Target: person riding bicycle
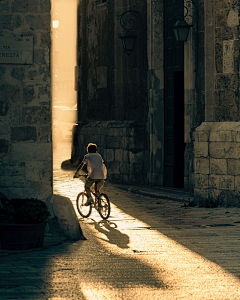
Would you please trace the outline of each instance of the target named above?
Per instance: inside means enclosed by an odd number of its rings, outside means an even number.
[[[78,175],[80,171],[84,166],[86,163],[87,165],[88,176],[85,185],[85,189],[87,196],[88,200],[86,205],[90,205],[91,204],[93,199],[92,199],[91,195],[90,190],[93,184],[95,183],[95,191],[97,198],[100,194],[100,190],[103,186],[105,182],[107,175],[107,169],[105,165],[101,155],[97,152],[97,145],[92,143],[89,143],[87,147],[87,152],[89,153],[85,155],[84,158],[78,167],[75,173],[74,178],[78,178]]]

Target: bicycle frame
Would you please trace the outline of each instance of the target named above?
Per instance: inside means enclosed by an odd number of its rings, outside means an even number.
[[[86,205],[87,201],[87,196],[86,191],[79,193],[77,197],[77,209],[81,216],[85,218],[90,216],[93,206],[103,219],[107,219],[109,217],[110,213],[110,202],[107,195],[101,192],[99,196],[96,195],[94,187],[94,183],[90,189],[93,201],[90,205]],[[84,175],[80,175],[79,177],[83,177],[82,176],[86,178],[88,176]]]

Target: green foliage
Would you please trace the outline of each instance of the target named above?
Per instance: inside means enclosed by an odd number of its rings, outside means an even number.
[[[0,210],[0,223],[5,223],[26,224],[34,224],[44,222],[50,215],[46,205],[43,201],[35,199],[12,199],[8,201],[7,201]]]

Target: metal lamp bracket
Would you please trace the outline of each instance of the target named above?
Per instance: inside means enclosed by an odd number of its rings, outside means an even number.
[[[184,4],[179,6],[175,5],[176,0],[173,0],[172,3],[171,9],[174,16],[179,19],[184,20],[189,24],[191,25],[195,25],[197,23],[198,17],[198,11],[197,7],[196,0],[184,0]],[[183,15],[182,13],[183,11]]]

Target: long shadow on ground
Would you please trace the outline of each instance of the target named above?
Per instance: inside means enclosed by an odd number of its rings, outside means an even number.
[[[221,224],[218,219],[214,219],[214,208],[210,208],[184,207],[183,203],[179,203],[169,200],[164,200],[137,195],[121,189],[114,185],[114,189],[110,185],[105,188],[106,194],[109,191],[112,195],[116,194],[116,198],[112,197],[110,201],[124,212],[141,221],[149,225],[145,230],[156,230],[189,249],[194,252],[217,264],[236,276],[240,278],[240,255],[238,249],[240,249],[240,240],[239,235],[240,229],[238,223],[230,222],[230,217]],[[201,226],[201,220],[207,218],[205,214],[209,214],[209,226]],[[188,219],[186,223],[186,218],[189,210],[194,212],[194,220]],[[117,193],[122,195],[121,201],[116,200],[118,199]],[[228,260],[231,252],[231,262]],[[171,207],[170,202],[172,205],[172,210]]]

